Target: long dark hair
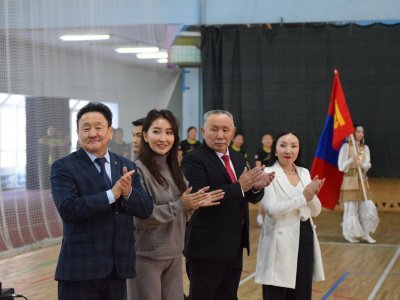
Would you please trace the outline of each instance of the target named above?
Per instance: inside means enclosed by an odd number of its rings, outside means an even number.
[[[360,148],[364,146],[365,142],[365,130],[364,126],[360,124],[354,123],[353,126],[354,127],[353,136],[355,137],[354,135],[357,129],[357,127],[361,127],[363,129],[364,135],[363,139],[359,141],[359,146]]]
[[[167,156],[167,164],[172,175],[173,179],[179,190],[183,193],[187,188],[182,172],[179,166],[178,156],[179,135],[178,130],[179,125],[174,115],[168,110],[158,110],[152,109],[147,115],[143,123],[143,127],[142,132],[148,132],[149,129],[154,121],[160,118],[166,119],[171,125],[174,136],[174,142]],[[160,185],[165,188],[168,188],[168,184],[166,180],[159,171],[159,167],[156,162],[155,158],[157,154],[153,151],[149,145],[149,143],[144,140],[144,136],[142,133],[140,150],[138,156],[141,161],[148,169],[151,174]]]
[[[292,134],[292,135],[296,136],[299,141],[299,152],[297,158],[294,162],[296,165],[297,166],[302,166],[301,161],[301,146],[300,139],[298,135],[295,131],[291,130],[285,130],[280,133],[273,139],[273,143],[271,149],[271,155],[269,160],[268,161],[267,166],[272,166],[278,159],[276,152],[277,145],[279,138],[288,134]]]

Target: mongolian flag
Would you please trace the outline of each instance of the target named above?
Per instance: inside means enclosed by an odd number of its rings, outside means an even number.
[[[352,134],[354,130],[352,120],[346,102],[337,70],[335,69],[330,101],[328,113],[313,162],[311,172],[312,178],[317,175],[319,179],[326,178],[325,183],[318,195],[323,207],[333,210],[339,198],[341,186],[343,178],[343,173],[338,170],[338,160],[339,150],[345,139],[348,135]]]

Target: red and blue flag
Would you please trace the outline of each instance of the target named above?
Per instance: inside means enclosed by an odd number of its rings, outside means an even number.
[[[325,182],[318,195],[323,207],[333,210],[339,199],[341,186],[343,179],[343,173],[338,168],[338,158],[340,147],[348,135],[352,134],[354,130],[352,120],[346,102],[337,70],[335,70],[328,113],[312,165],[311,172],[312,179],[317,175],[320,179],[325,178]]]

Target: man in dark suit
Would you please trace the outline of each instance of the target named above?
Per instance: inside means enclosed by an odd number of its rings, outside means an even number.
[[[132,132],[132,142],[131,146],[132,150],[132,161],[135,161],[139,153],[141,141],[143,124],[145,119],[146,118],[141,118],[132,122],[133,127]]]
[[[236,130],[234,126],[233,117],[229,112],[221,110],[207,112],[204,116],[204,125],[202,132],[204,140],[203,144],[184,157],[181,166],[194,191],[205,186],[210,186],[210,190],[221,189],[226,193],[220,205],[207,208],[201,208],[195,211],[187,227],[184,253],[187,261],[187,271],[190,282],[189,299],[194,300],[226,300],[237,299],[237,292],[241,274],[243,248],[246,248],[249,254],[249,221],[248,202],[256,203],[262,199],[263,193],[263,188],[273,180],[274,174],[263,173],[264,166],[247,170],[245,160],[242,155],[228,149]]]
[[[152,215],[153,203],[151,199],[143,190],[134,163],[122,157],[108,151],[108,144],[112,137],[112,113],[106,105],[94,102],[90,102],[79,111],[77,117],[77,124],[79,141],[81,148],[77,151],[55,162],[52,166],[51,174],[52,194],[57,208],[63,222],[63,239],[55,276],[58,283],[58,297],[63,300],[92,299],[123,300],[126,293],[126,278],[133,278],[135,274],[135,255],[133,229],[133,215],[143,219]]]

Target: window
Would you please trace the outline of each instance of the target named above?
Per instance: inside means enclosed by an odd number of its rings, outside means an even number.
[[[1,128],[0,133],[0,168],[1,188],[4,189],[18,187],[23,187],[25,184],[26,149],[26,137],[25,96],[22,95],[6,94],[0,94],[0,124]]]
[[[21,188],[25,187],[26,175],[26,112],[25,105],[26,99],[24,95],[8,94],[0,93],[0,175],[1,189]],[[79,109],[88,103],[88,100],[81,100],[71,99],[69,103],[71,119],[71,151],[75,151],[77,147],[77,136],[76,119]],[[118,103],[112,102],[102,102],[110,108],[113,114],[113,121],[114,127],[118,127],[119,122],[118,113]]]

